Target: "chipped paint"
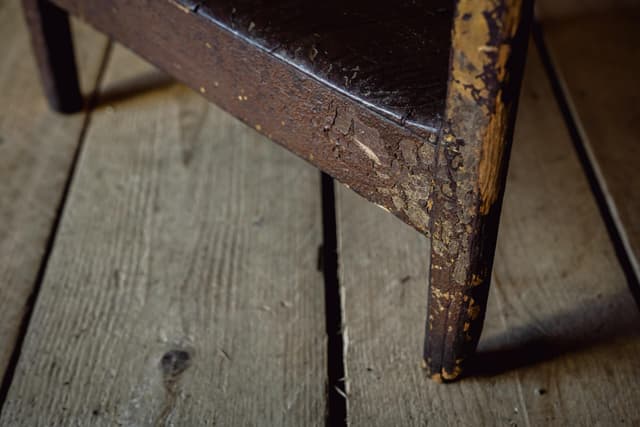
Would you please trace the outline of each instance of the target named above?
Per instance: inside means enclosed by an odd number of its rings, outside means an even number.
[[[530,17],[531,4],[528,0],[458,0],[452,35],[452,50],[445,122],[437,148],[434,190],[427,202],[432,240],[429,315],[429,331],[425,345],[425,357],[435,362],[428,363],[430,372],[445,381],[453,380],[462,373],[464,360],[474,351],[480,335],[488,291],[499,209],[492,209],[500,199],[504,177],[504,158],[510,139],[514,95],[520,75],[510,76],[513,71],[519,72],[518,66],[510,62],[515,36],[523,16]],[[527,37],[520,37],[518,55],[523,54]],[[448,302],[443,312],[443,301]]]
[[[508,77],[507,63],[511,53],[511,42],[518,28],[522,0],[502,0],[486,1],[462,0],[458,3],[458,14],[469,18],[455,20],[453,43],[452,76],[449,92],[448,117],[456,117],[460,112],[472,110],[469,122],[459,124],[452,120],[452,131],[451,138],[461,138],[467,142],[480,143],[480,161],[478,167],[478,184],[481,201],[480,213],[486,215],[498,198],[501,188],[499,181],[502,159],[506,143],[504,136],[507,130],[509,106],[504,105],[503,94],[503,87]]]
[[[380,158],[367,146],[355,137],[353,139],[356,143],[369,158],[379,165],[381,164]]]
[[[188,7],[182,4],[175,0],[168,0],[169,4],[170,3],[177,8],[181,10],[185,13],[190,13],[191,11]]]

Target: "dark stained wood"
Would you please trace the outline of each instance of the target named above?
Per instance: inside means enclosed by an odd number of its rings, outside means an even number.
[[[67,12],[47,0],[22,0],[26,19],[30,32],[33,50],[36,57],[44,90],[51,106],[54,110],[65,113],[77,112],[82,109],[83,101],[78,80],[72,40]]]
[[[439,127],[444,112],[448,72],[453,1],[447,0],[399,0],[392,3],[366,0],[327,0],[323,1],[289,0],[177,0],[191,10],[232,31],[275,56],[373,109],[394,120],[434,129]]]
[[[199,13],[197,8],[167,0],[155,2],[151,8],[147,1],[54,0],[61,6],[108,34],[259,131],[328,173],[367,198],[383,206],[422,232],[429,233],[428,216],[426,207],[437,129],[418,126],[386,116],[278,57]],[[140,32],[141,22],[146,30]]]
[[[609,14],[614,10],[622,11],[638,7],[638,0],[543,0],[536,0],[536,17],[543,22],[551,22],[557,20],[564,20],[585,15],[589,15],[596,16],[601,13],[605,14]]]
[[[319,172],[180,85],[174,85],[109,104],[94,112],[36,307],[0,420],[0,426],[166,426],[325,425],[326,367],[323,277],[317,266],[317,249],[322,240]],[[114,48],[102,90],[107,95],[131,79],[154,78],[159,72],[121,47]]]
[[[521,78],[527,45],[528,29],[532,12],[532,1],[508,0],[494,2],[458,0],[453,33],[450,84],[447,105],[447,123],[438,144],[433,191],[430,195],[428,205],[431,216],[431,265],[427,328],[424,352],[425,366],[433,380],[454,380],[462,373],[466,359],[473,354],[481,333],[487,301],[500,212]]]

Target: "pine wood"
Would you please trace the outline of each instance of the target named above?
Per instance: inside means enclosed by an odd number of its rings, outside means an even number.
[[[104,105],[94,114],[48,268],[0,425],[175,425],[324,425],[326,360],[323,277],[317,269],[317,252],[322,239],[319,173],[179,85],[148,93],[130,94],[129,99]],[[105,92],[118,93],[128,79],[155,78],[152,68],[118,47],[107,70]]]
[[[618,227],[622,232],[623,242],[632,259],[636,277],[640,277],[640,194],[638,187],[640,179],[640,88],[638,82],[638,73],[640,69],[640,39],[636,26],[640,18],[640,6],[633,9],[588,15],[548,23],[545,27],[546,39],[578,123],[579,129],[601,184],[605,190]]]
[[[37,77],[35,62],[29,53],[30,44],[19,2],[4,1],[0,3],[0,49],[2,56],[0,63],[0,200],[0,298],[2,302],[0,313],[0,377],[4,374],[25,314],[28,299],[33,290],[68,175],[85,116],[81,114],[65,117],[50,111],[43,97]],[[86,92],[92,92],[106,45],[106,38],[88,29],[84,24],[76,24],[75,29],[78,62],[82,65],[81,83]]]
[[[493,277],[494,284],[476,366],[470,370],[473,376],[443,387],[427,380],[415,356],[417,346],[410,333],[422,324],[424,308],[424,279],[428,266],[425,252],[429,243],[405,226],[341,187],[338,192],[340,266],[345,306],[346,368],[350,425],[392,425],[401,419],[404,425],[633,425],[640,422],[640,400],[635,383],[640,373],[637,355],[640,350],[640,316],[630,294],[576,156],[537,55],[532,48],[524,82]]]

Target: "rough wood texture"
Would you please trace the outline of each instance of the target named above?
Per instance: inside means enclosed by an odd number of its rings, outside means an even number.
[[[432,236],[430,299],[424,353],[425,365],[435,380],[453,380],[461,374],[464,361],[474,352],[483,323],[510,142],[532,8],[532,0],[402,1],[393,6],[363,2],[330,0],[321,4],[290,0],[271,3],[260,0],[167,0],[151,4],[142,0],[54,0],[59,6],[91,23],[235,115],[373,202],[381,205],[424,234]]]
[[[0,49],[2,56],[0,63],[0,92],[2,100],[0,104],[0,298],[2,302],[0,313],[0,376],[4,375],[25,311],[28,298],[33,290],[57,210],[79,138],[84,116],[63,117],[50,111],[46,104],[36,77],[37,73],[34,61],[29,53],[30,45],[19,1],[1,1],[0,6]],[[78,24],[75,29],[78,40],[78,61],[83,67],[82,84],[86,91],[92,91],[106,44],[106,38]]]
[[[323,279],[316,258],[322,238],[319,173],[179,85],[110,104],[94,114],[55,245],[0,425],[324,425],[326,363]],[[117,47],[106,76],[106,96],[129,78],[155,78],[149,66]]]
[[[466,360],[475,350],[482,328],[489,286],[504,184],[532,10],[532,3],[527,0],[458,0],[453,26],[451,63],[446,110],[446,123],[437,144],[433,186],[427,205],[431,219],[431,264],[427,330],[424,351],[425,366],[435,381],[454,380],[462,373]]]
[[[546,39],[558,72],[561,76],[582,136],[602,187],[607,193],[617,226],[622,232],[625,248],[631,256],[636,277],[640,277],[640,196],[638,188],[640,181],[640,88],[638,77],[640,70],[640,38],[637,27],[640,17],[640,7],[629,10],[597,14],[572,19],[553,21],[544,26]]]
[[[472,377],[442,387],[426,379],[415,356],[417,346],[411,332],[423,324],[425,253],[429,243],[405,226],[341,187],[338,192],[339,233],[341,276],[345,305],[346,363],[350,424],[356,426],[394,425],[401,419],[404,425],[551,425],[632,425],[640,423],[640,401],[635,383],[640,373],[637,355],[640,350],[640,318],[617,262],[539,61],[532,48],[523,90],[495,264],[493,290],[476,366],[471,369]]]
[[[404,118],[386,114],[333,86],[306,70],[289,62],[212,18],[207,7],[188,7],[175,0],[155,1],[152,7],[144,0],[112,0],[107,4],[101,0],[54,0],[57,4],[86,20],[197,91],[213,102],[374,202],[382,205],[425,234],[429,232],[429,219],[426,204],[431,184],[428,177],[433,175],[434,148],[438,131],[428,123],[409,122]],[[418,75],[432,66],[439,70],[442,62],[448,63],[449,53],[442,50],[443,40],[439,40],[435,47],[442,55],[439,61],[420,63]],[[385,81],[384,69],[376,70],[384,74],[377,81]],[[409,12],[404,12],[410,21],[412,7],[408,7]],[[330,28],[325,29],[327,38],[331,37]],[[423,10],[421,6],[413,6],[416,12]],[[366,41],[377,43],[374,36]],[[383,61],[377,56],[370,61]],[[139,31],[142,22],[146,31]],[[439,89],[433,93],[445,93]]]
[[[68,113],[76,112],[82,109],[83,99],[80,90],[68,13],[47,0],[22,0],[27,24],[29,26],[32,44],[32,51],[36,58],[44,91],[52,108],[57,111]]]

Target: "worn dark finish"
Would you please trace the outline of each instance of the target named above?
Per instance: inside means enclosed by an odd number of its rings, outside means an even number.
[[[242,120],[347,185],[368,199],[386,208],[422,232],[428,234],[427,200],[437,131],[394,120],[284,61],[275,55],[200,14],[200,8],[187,6],[168,0],[154,3],[152,8],[146,1],[54,0],[57,4],[84,19],[100,30],[108,34]],[[145,31],[139,31],[143,21]]]
[[[359,0],[322,2],[247,0],[239,1],[145,0],[53,0],[57,5],[89,22],[264,134],[273,139],[428,236],[433,236],[428,329],[424,358],[434,380],[452,380],[460,374],[463,360],[473,352],[482,327],[510,141],[531,5],[529,0],[402,1],[393,5]]]
[[[489,288],[501,206],[518,96],[527,45],[528,27],[532,12],[532,2],[528,0],[498,0],[492,1],[460,0],[453,30],[451,71],[447,107],[447,123],[439,140],[434,190],[430,199],[432,243],[429,303],[424,355],[426,367],[435,381],[455,380],[462,373],[465,361],[475,351],[482,328]]]
[[[80,91],[67,12],[46,0],[23,0],[26,20],[30,30],[32,45],[40,72],[42,83],[47,97],[52,108],[57,111],[65,113],[72,113],[82,109],[83,103]]]
[[[225,27],[275,56],[393,120],[419,127],[439,128],[444,110],[448,72],[451,23],[453,4],[452,0],[430,0],[418,2],[411,0],[396,0],[391,8],[389,3],[363,0],[329,0],[318,2],[295,0],[179,0],[179,2],[219,25]]]

